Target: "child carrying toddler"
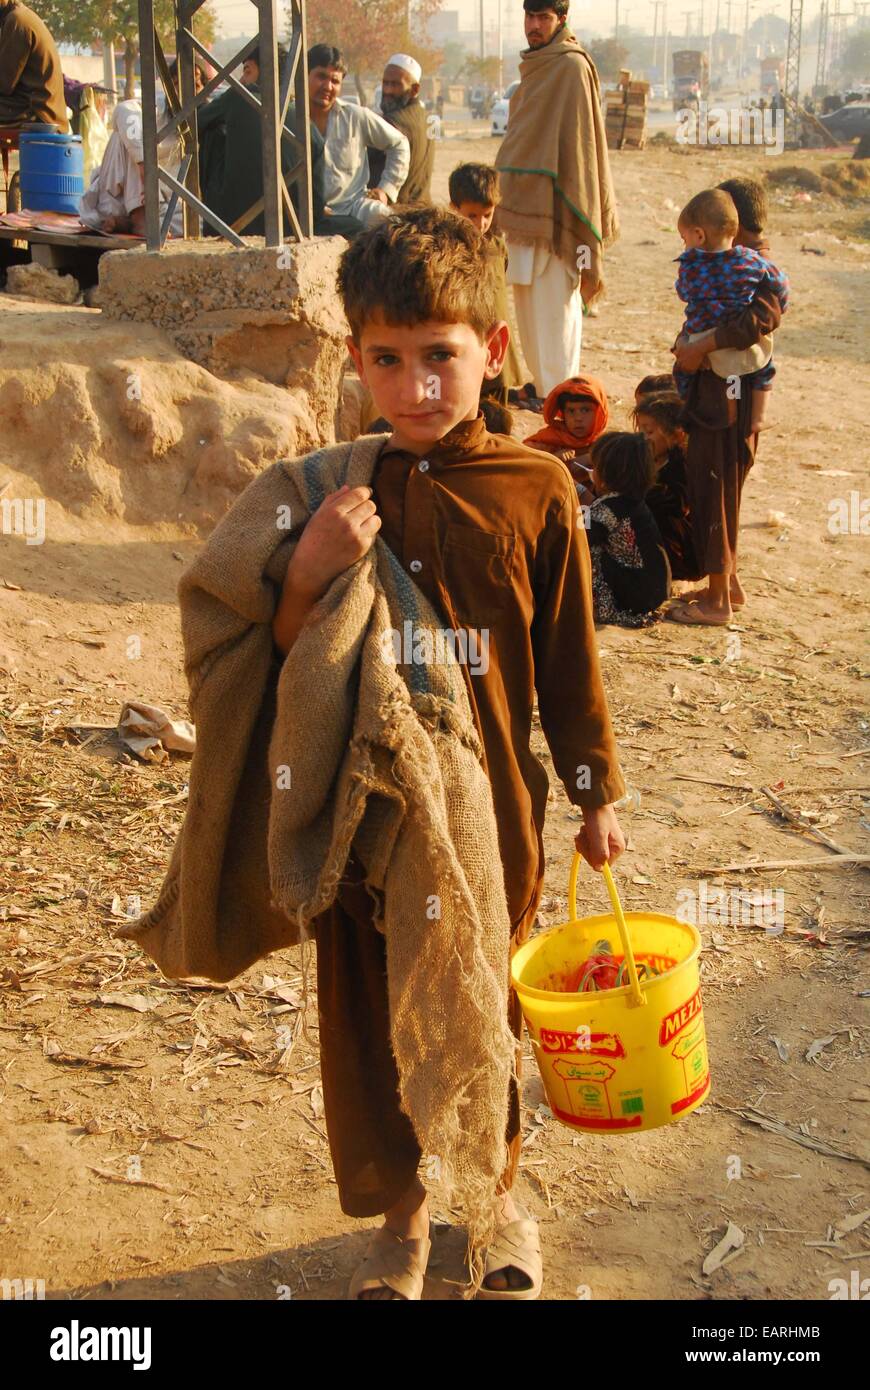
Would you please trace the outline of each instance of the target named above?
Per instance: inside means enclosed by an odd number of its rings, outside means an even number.
[[[750,246],[734,245],[740,226],[737,208],[730,194],[719,188],[706,190],[693,197],[680,214],[678,228],[686,248],[678,259],[680,268],[675,287],[680,298],[686,304],[685,331],[691,336],[712,330],[748,307],[764,280],[774,288],[783,313],[788,303],[788,278]],[[719,376],[752,378],[752,433],[763,428],[767,394],[769,390],[772,338],[742,352],[718,349],[710,354],[710,364]],[[691,377],[677,368],[674,374],[680,397],[687,398]]]

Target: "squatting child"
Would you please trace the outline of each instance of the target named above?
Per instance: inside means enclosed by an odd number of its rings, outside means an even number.
[[[655,620],[656,612],[666,600],[670,589],[670,568],[659,530],[645,499],[655,480],[656,470],[651,445],[643,433],[606,432],[593,446],[591,452],[596,499],[589,514],[589,542],[592,559],[595,622],[639,627]]]
[[[583,375],[565,380],[551,391],[545,401],[543,411],[546,426],[525,439],[526,445],[555,455],[566,463],[575,481],[581,503],[588,505],[593,501],[591,467],[589,451],[594,443],[606,430],[609,418],[608,400],[603,385],[597,378]]]
[[[686,434],[683,424],[683,403],[675,390],[640,394],[632,415],[637,430],[645,435],[652,447],[656,472],[655,482],[646,495],[646,502],[657,524],[670,565],[672,578],[679,581],[697,580],[702,577],[695,554],[689,505],[686,460]]]

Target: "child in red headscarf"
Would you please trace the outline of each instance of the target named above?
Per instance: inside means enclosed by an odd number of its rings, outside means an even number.
[[[546,398],[543,409],[546,426],[526,439],[526,445],[554,455],[566,463],[573,476],[581,501],[591,504],[594,498],[591,486],[591,467],[589,451],[594,443],[606,430],[609,417],[607,396],[602,383],[592,376],[575,376],[555,387]]]

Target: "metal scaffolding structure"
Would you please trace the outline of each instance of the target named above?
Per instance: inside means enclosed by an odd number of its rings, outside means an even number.
[[[818,92],[824,88],[826,81],[828,36],[829,8],[828,0],[822,0],[819,21],[818,42],[815,87]]]
[[[291,25],[287,63],[279,74],[277,59],[277,0],[250,0],[257,14],[257,33],[223,65],[192,32],[193,18],[205,0],[174,0],[178,87],[173,82],[154,24],[154,0],[138,0],[143,125],[146,243],[149,251],[161,250],[178,203],[182,200],[185,238],[199,238],[203,216],[216,231],[235,246],[244,246],[240,234],[262,211],[266,246],[278,246],[284,241],[286,214],[288,233],[298,241],[313,234],[311,151],[306,65],[307,46],[305,0],[288,0],[287,10]],[[260,114],[263,197],[230,225],[204,204],[200,196],[197,110],[224,81]],[[259,45],[259,96],[241,84],[231,73]],[[183,157],[176,177],[159,163],[158,145],[173,134],[181,141]],[[199,93],[195,93],[194,68],[197,55],[217,70]],[[159,128],[156,102],[158,74],[166,97],[166,118]],[[282,142],[290,151],[294,161],[285,178],[281,165]],[[160,183],[171,191],[162,223],[160,217]],[[291,99],[294,103],[293,134],[284,125]],[[296,190],[296,207],[290,196],[290,187]]]
[[[801,121],[799,110],[799,91],[803,9],[803,0],[791,0],[784,88],[786,100],[787,132],[787,140],[794,145],[800,144]]]

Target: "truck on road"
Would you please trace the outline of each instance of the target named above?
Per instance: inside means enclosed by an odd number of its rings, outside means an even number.
[[[760,83],[762,97],[770,98],[783,88],[785,79],[785,65],[783,59],[775,56],[769,56],[761,59],[761,65]]]
[[[699,50],[678,50],[672,54],[673,74],[673,110],[677,111],[687,108],[693,107],[697,110],[701,101],[707,102],[709,95],[709,64],[707,54]]]

